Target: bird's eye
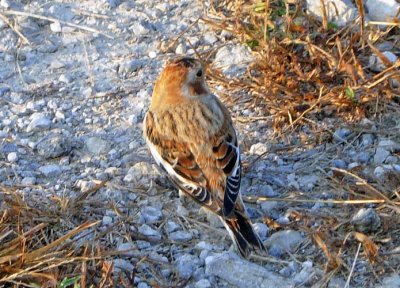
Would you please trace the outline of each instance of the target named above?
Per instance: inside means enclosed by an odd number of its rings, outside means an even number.
[[[199,70],[198,71],[196,74],[197,77],[201,77],[203,75],[203,71],[201,69]]]

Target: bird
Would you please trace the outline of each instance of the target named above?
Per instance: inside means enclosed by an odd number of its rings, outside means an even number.
[[[156,80],[151,98],[151,103],[145,115],[143,125],[143,134],[150,151],[157,164],[177,189],[181,191],[203,207],[217,215],[221,220],[242,257],[249,258],[251,252],[259,253],[266,250],[259,236],[253,228],[251,221],[247,213],[240,193],[241,171],[240,151],[237,137],[229,111],[216,96],[212,93],[205,80],[205,67],[199,59],[187,57],[183,57],[169,61]]]

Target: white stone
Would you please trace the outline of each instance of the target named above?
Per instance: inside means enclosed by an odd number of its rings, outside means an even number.
[[[232,253],[226,252],[227,253],[216,254],[209,256],[205,259],[206,275],[218,277],[224,280],[234,287],[256,287],[260,288],[281,287],[279,288],[293,287],[292,281],[266,269],[263,267],[240,258],[236,255]]]
[[[374,163],[377,164],[382,164],[390,154],[390,152],[385,149],[381,147],[378,147],[376,150],[374,157]]]
[[[355,19],[358,15],[357,9],[354,5],[350,0],[334,0],[336,1],[329,0],[325,0],[325,5],[326,13],[328,20],[334,23],[339,26],[344,26]],[[321,0],[307,0],[307,8],[308,12],[316,17],[322,22],[323,16],[323,8]]]
[[[208,32],[204,35],[204,40],[205,44],[209,45],[213,45],[214,43],[218,41],[218,39],[215,35],[214,33]]]
[[[265,154],[268,150],[268,146],[264,143],[255,143],[257,144],[253,144],[250,149],[250,153],[254,155],[258,155],[259,156]]]
[[[266,247],[277,248],[278,248],[283,252],[287,251],[292,252],[297,246],[298,245],[303,241],[303,237],[300,232],[292,230],[283,230],[275,233],[271,235],[271,237],[265,242]]]
[[[152,59],[157,57],[157,53],[154,51],[150,51],[149,53],[149,57],[152,58]]]
[[[109,146],[107,141],[102,139],[98,137],[91,137],[87,139],[85,145],[88,152],[93,155],[98,155],[106,153],[108,149],[108,145]]]
[[[395,0],[366,0],[365,5],[365,6],[368,10],[368,15],[371,20],[376,21],[387,22],[385,21],[392,22],[393,22],[393,20],[398,14],[398,12],[400,8],[400,3],[399,3]]]
[[[50,28],[52,32],[58,33],[62,31],[62,28],[60,22],[56,21],[50,24]]]
[[[225,75],[235,77],[243,74],[250,63],[255,60],[255,59],[248,47],[241,44],[234,45],[228,45],[223,47],[219,49],[215,57],[214,64],[217,68],[222,70]]]
[[[152,228],[146,224],[141,225],[138,230],[139,232],[139,233],[143,234],[143,235],[155,240],[161,240],[161,236],[160,232]]]
[[[170,233],[169,237],[172,241],[179,242],[183,242],[190,241],[192,238],[192,234],[190,232],[184,231],[178,231]]]
[[[62,172],[62,170],[60,166],[55,164],[49,164],[51,165],[47,165],[39,167],[39,171],[46,177],[54,177],[59,176]]]
[[[4,8],[9,8],[10,6],[10,2],[7,0],[1,0],[0,2],[0,6],[2,6]]]
[[[51,121],[45,114],[41,113],[34,113],[30,118],[31,120],[27,128],[27,132],[31,132],[35,131],[42,130],[49,128],[51,124]]]
[[[16,152],[12,152],[7,155],[7,159],[8,161],[13,163],[18,161],[18,156]]]

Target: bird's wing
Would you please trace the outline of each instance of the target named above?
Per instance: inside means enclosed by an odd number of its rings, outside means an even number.
[[[224,190],[223,211],[223,215],[226,216],[230,215],[235,205],[240,191],[241,173],[240,152],[236,135],[234,130],[231,124],[229,123],[227,129],[223,129],[223,136],[219,140],[217,145],[213,147],[213,151],[215,156],[217,160],[217,167],[220,168],[226,177],[226,181]]]
[[[196,156],[188,143],[177,141],[166,137],[154,129],[154,121],[152,113],[148,111],[144,122],[145,126],[144,133],[147,143],[154,158],[159,166],[163,168],[173,183],[201,204],[220,215],[228,216],[232,212],[239,194],[241,176],[240,159],[240,154],[234,129],[230,123],[222,127],[220,131],[211,139],[210,151],[203,162],[207,162],[213,172],[205,171],[208,167],[200,167],[196,160]],[[222,197],[218,191],[224,192]],[[217,179],[213,182],[210,178]],[[223,179],[222,183],[218,179]]]
[[[149,111],[146,115],[144,122],[144,136],[149,147],[152,155],[156,162],[166,173],[172,182],[180,189],[188,194],[198,202],[203,205],[216,212],[219,210],[217,203],[214,203],[213,198],[210,192],[207,188],[207,181],[202,171],[197,164],[194,156],[190,149],[186,143],[178,143],[170,139],[165,139],[162,134],[155,130],[154,119],[152,113]]]

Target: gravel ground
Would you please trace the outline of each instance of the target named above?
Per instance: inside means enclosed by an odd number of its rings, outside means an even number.
[[[248,49],[240,44],[226,31],[216,31],[196,19],[205,13],[207,6],[195,1],[86,1],[12,1],[2,0],[0,4],[4,10],[23,11],[32,15],[7,16],[16,20],[15,26],[27,39],[28,45],[0,19],[0,183],[5,186],[17,186],[26,199],[59,199],[60,204],[84,196],[87,202],[73,211],[65,211],[65,229],[74,227],[87,220],[101,220],[93,236],[109,230],[102,238],[103,247],[122,252],[108,259],[114,263],[114,277],[136,270],[135,285],[142,288],[158,285],[193,287],[244,287],[253,282],[258,287],[309,287],[324,278],[323,252],[314,247],[306,230],[296,228],[294,212],[301,211],[313,216],[313,225],[317,228],[319,215],[335,215],[329,204],[307,203],[292,207],[290,203],[269,201],[247,204],[255,225],[266,244],[271,258],[245,261],[229,250],[231,243],[218,221],[194,205],[181,205],[183,201],[165,178],[158,174],[142,137],[142,121],[150,100],[154,81],[167,59],[173,55],[194,54],[192,46],[202,51],[215,50],[214,66],[221,68],[228,77],[239,77],[253,57]],[[238,121],[265,116],[261,110],[245,110],[231,104],[230,108],[236,120],[242,146],[244,162],[248,164],[243,180],[243,195],[272,197],[312,196],[321,199],[332,199],[344,191],[325,191],[326,177],[334,175],[330,167],[361,170],[380,179],[387,171],[400,172],[399,143],[376,132],[379,128],[399,129],[398,115],[388,115],[375,122],[365,120],[360,125],[371,133],[358,132],[348,127],[334,128],[333,122],[318,123],[319,128],[332,132],[331,138],[322,144],[316,139],[314,126],[307,126],[283,140],[275,138],[269,117],[256,121]],[[376,231],[383,224],[372,207],[354,211],[353,225],[361,232]],[[364,256],[358,263],[352,285],[371,287],[369,265]],[[400,287],[399,276],[387,274],[378,281],[385,287]],[[328,287],[343,287],[349,271],[334,276]],[[274,233],[264,224],[263,216],[282,226]],[[34,18],[39,15],[54,18],[60,22]],[[399,262],[394,262],[393,273],[399,270]],[[152,260],[138,263],[145,256]],[[182,32],[186,36],[177,39]]]

